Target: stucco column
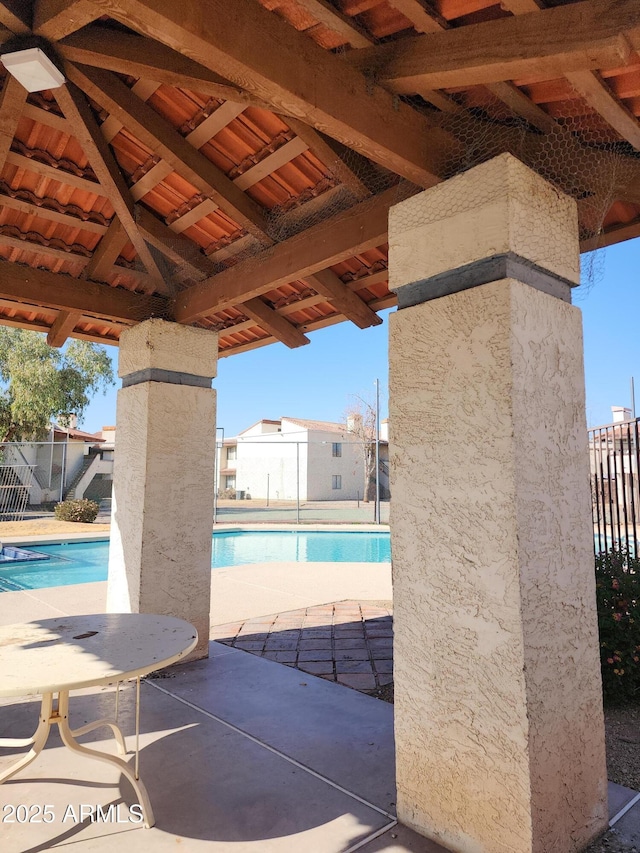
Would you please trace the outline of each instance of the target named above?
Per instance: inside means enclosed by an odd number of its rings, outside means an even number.
[[[107,607],[109,612],[148,612],[179,617],[196,625],[200,640],[191,658],[208,655],[215,442],[215,393],[210,386],[217,367],[217,334],[153,318],[125,331],[120,340],[119,373],[124,385],[118,393],[117,424]]]
[[[397,205],[390,215],[390,278],[399,301],[390,332],[391,522],[394,585],[395,677],[398,807],[400,820],[452,850],[462,853],[573,853],[606,827],[607,813],[603,715],[599,663],[580,310],[570,304],[571,286],[580,280],[576,205],[507,153]]]

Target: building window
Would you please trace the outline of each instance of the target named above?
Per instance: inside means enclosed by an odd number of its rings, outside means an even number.
[[[232,461],[237,459],[237,447],[235,446],[231,446],[227,447],[227,459],[228,461]]]
[[[332,489],[336,490],[337,489],[342,489],[341,475],[333,475],[332,478]]]
[[[225,489],[235,489],[236,483],[236,479],[235,475],[226,475],[225,478]]]
[[[332,442],[332,456],[335,457],[341,457],[342,455],[342,444],[338,442],[334,442],[333,444]]]

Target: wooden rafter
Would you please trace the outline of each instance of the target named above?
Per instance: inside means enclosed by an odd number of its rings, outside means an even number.
[[[174,232],[145,208],[138,206],[136,210],[136,220],[140,229],[148,241],[174,264],[196,280],[200,280],[204,276],[209,276],[213,274],[215,266],[198,248],[193,242],[186,237]]]
[[[328,29],[341,35],[347,43],[356,48],[365,47],[374,43],[374,39],[352,19],[342,13],[331,3],[326,0],[296,0],[297,4],[303,7],[320,23],[324,24]]]
[[[362,251],[379,246],[386,241],[388,207],[400,199],[394,188],[318,224],[235,266],[201,282],[176,297],[175,314],[177,322],[190,323],[200,317],[211,314],[239,301],[245,301],[286,283],[317,272]]]
[[[445,19],[438,15],[430,5],[421,0],[389,0],[389,5],[395,8],[403,14],[407,19],[411,21],[416,29],[422,33],[437,32],[446,27],[447,23]]]
[[[602,233],[581,242],[581,251],[586,252],[595,250],[621,242],[640,237],[640,217],[631,222],[613,226],[605,229]]]
[[[516,15],[524,14],[530,12],[536,12],[543,8],[542,3],[537,0],[501,0],[501,6],[505,11],[509,11]]]
[[[320,133],[301,120],[286,116],[282,118],[296,134],[321,161],[352,193],[356,199],[361,199],[370,195],[370,191],[347,163],[346,159],[350,153],[344,146],[342,151],[337,150],[337,145],[332,144],[334,140],[327,139]]]
[[[595,71],[584,70],[566,72],[565,76],[572,86],[597,113],[616,131],[635,148],[640,150],[640,123],[636,117],[615,95]],[[507,0],[505,7],[515,15],[540,11],[541,7],[536,0]]]
[[[188,143],[168,122],[136,96],[129,88],[110,72],[84,66],[80,67],[66,63],[67,76],[80,86],[86,94],[112,114],[144,143],[171,165],[175,171],[201,191],[210,196],[217,204],[228,212],[243,226],[263,242],[268,242],[264,235],[266,227],[266,219],[261,209],[229,180],[227,176],[202,154]]]
[[[120,222],[140,259],[153,279],[157,279],[156,289],[160,291],[164,290],[162,276],[148,247],[137,228],[133,213],[133,201],[118,165],[82,92],[70,82],[56,89],[56,98],[66,117],[74,123],[74,135],[80,144],[113,207]]]
[[[29,103],[26,103],[23,110],[23,116],[30,118],[39,123],[57,130],[72,135],[73,131],[71,126],[67,119],[50,110],[46,110]]]
[[[440,159],[433,155],[441,136],[439,131],[430,127],[423,116],[347,65],[257,3],[230,4],[225,0],[211,0],[205,5],[196,0],[186,0],[178,5],[172,0],[96,0],[97,5],[132,28],[184,53],[269,104],[276,113],[296,112],[313,126],[419,185],[430,186],[436,182]]]
[[[555,127],[555,121],[520,90],[510,82],[498,82],[485,86],[495,98],[505,103],[514,114],[526,119],[531,125],[545,132]],[[392,4],[411,20],[418,31],[425,33],[434,33],[449,29],[449,23],[422,0],[393,0]],[[420,85],[416,93],[445,113],[459,113],[462,108],[454,99],[439,90]],[[535,2],[535,0],[524,0],[524,2]]]
[[[47,335],[47,343],[53,347],[58,347],[62,346],[80,320],[82,316],[80,312],[75,312],[61,311],[51,327]]]
[[[87,255],[81,254],[34,242],[0,233],[0,246],[12,248],[42,256],[70,263],[83,271],[90,259]],[[147,273],[114,264],[110,271],[110,276],[125,276],[136,281],[140,288],[149,292],[153,290],[153,282]]]
[[[73,34],[56,45],[58,51],[66,60],[144,79],[152,79],[170,86],[191,89],[219,99],[265,108],[266,104],[198,63],[157,41],[133,34],[90,25],[81,31]]]
[[[307,280],[313,288],[326,297],[334,306],[338,312],[342,314],[362,329],[381,324],[382,320],[371,308],[343,283],[339,277],[330,269],[319,270],[314,274],[307,276]]]
[[[295,137],[258,162],[234,179],[234,184],[240,188],[246,190],[308,150],[308,145],[299,137]]]
[[[0,296],[22,303],[28,303],[61,310],[80,312],[84,315],[127,324],[140,322],[153,316],[167,316],[168,306],[166,300],[161,297],[142,295],[125,290],[78,279],[58,273],[0,261]]]
[[[527,76],[553,79],[571,71],[626,65],[632,47],[640,46],[640,5],[634,0],[583,0],[577,3],[522,16],[502,18],[357,51],[347,57],[357,67],[375,73],[378,79],[392,83],[396,91],[413,93],[423,86],[434,88],[461,87],[505,81]]]
[[[106,281],[112,268],[129,238],[119,219],[114,216],[106,232],[103,236],[83,272],[83,277],[100,281]]]
[[[12,144],[27,96],[27,90],[10,74],[6,74],[0,97],[0,113],[1,117],[0,124],[0,169],[3,167]]]
[[[90,0],[35,0],[33,16],[33,33],[53,41],[60,39],[100,17],[102,13]]]
[[[276,337],[270,336],[252,342],[222,349],[219,353],[219,358],[223,358],[240,353],[257,349],[276,342]],[[339,314],[306,323],[300,328],[307,332],[331,326],[343,321],[345,319],[342,315]],[[379,310],[392,307],[396,304],[397,299],[394,293],[374,300],[370,303],[372,309]],[[236,327],[232,327],[219,334],[221,335],[233,333]]]
[[[284,317],[279,314],[272,308],[257,297],[243,303],[241,309],[267,332],[290,348],[295,348],[308,344],[309,340],[300,330]]]
[[[89,219],[84,220],[70,214],[59,212],[44,205],[38,205],[34,203],[0,193],[0,206],[8,207],[14,209],[32,216],[60,223],[71,228],[75,228],[102,235],[106,230],[107,226],[93,221]]]
[[[232,102],[225,102],[199,124],[186,136],[187,141],[195,148],[200,148],[207,142],[215,136],[231,122],[242,113],[245,105]]]
[[[25,4],[19,0],[0,0],[0,23],[10,31],[15,34],[25,34],[31,31],[26,13]]]
[[[497,98],[507,105],[513,113],[524,118],[533,126],[546,133],[557,130],[558,125],[554,118],[532,101],[517,87],[511,83],[506,82],[488,83],[486,88]]]
[[[10,150],[5,161],[29,172],[40,175],[54,181],[94,194],[98,197],[105,197],[106,193],[103,187],[97,182],[61,168],[57,168],[32,157],[28,157]]]
[[[124,127],[123,123],[114,115],[110,115],[105,119],[100,126],[101,132],[107,142],[111,142]],[[132,86],[131,91],[139,97],[142,101],[146,101],[158,89],[159,85],[156,81],[146,80],[139,80]]]

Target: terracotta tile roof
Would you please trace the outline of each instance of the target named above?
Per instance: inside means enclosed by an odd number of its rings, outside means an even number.
[[[135,224],[150,215],[156,234],[143,232],[161,276],[141,262],[130,233],[110,243],[106,236],[115,216],[113,190],[102,186],[81,143],[78,122],[65,116],[56,90],[31,94],[20,104],[21,93],[2,110],[5,124],[17,113],[9,132],[11,145],[0,160],[0,261],[34,270],[72,278],[144,294],[163,293],[162,300],[123,312],[83,310],[71,335],[115,344],[123,328],[149,316],[174,317],[173,293],[184,293],[204,279],[208,281],[262,251],[265,261],[275,246],[400,182],[400,173],[365,157],[356,142],[352,149],[316,131],[330,129],[293,107],[287,117],[285,99],[271,92],[267,81],[259,98],[253,80],[231,81],[219,77],[153,39],[102,15],[79,31],[68,21],[69,36],[51,39],[73,69],[82,69],[89,113],[105,138],[125,183]],[[520,139],[529,134],[545,170],[566,158],[566,174],[575,174],[574,152],[586,163],[591,156],[602,212],[583,215],[586,249],[640,234],[640,123],[640,56],[630,50],[625,64],[618,54],[598,68],[599,97],[607,99],[607,109],[597,112],[598,99],[579,92],[568,78],[537,67],[502,83],[502,98],[491,84],[446,86],[436,91],[424,86],[397,99],[394,108],[417,111],[428,127],[444,128],[448,148],[459,144],[464,167],[467,153],[478,159],[512,147],[509,129]],[[300,54],[321,57],[317,44],[346,67],[366,47],[413,45],[422,32],[452,34],[483,22],[501,26],[511,17],[509,0],[448,0],[403,4],[406,16],[389,0],[345,0],[311,5],[302,0],[259,0],[272,20],[281,19],[300,41]],[[251,318],[242,293],[189,321],[218,332],[221,357],[275,342],[283,319],[301,334],[352,318],[345,304],[314,286],[313,273],[295,273],[289,282],[278,278],[252,295],[277,315],[275,324]],[[385,241],[360,251],[344,252],[323,268],[374,312],[396,304],[387,282],[388,247]],[[13,291],[0,294],[0,322],[48,332],[63,310],[51,295],[55,288],[41,286],[37,298],[18,298]],[[157,77],[134,70],[138,45],[142,64],[158,51],[166,51]],[[611,174],[628,175],[628,187],[605,187],[607,170],[599,166],[604,155],[610,157]],[[105,80],[107,89],[126,94],[133,107],[104,107]],[[570,178],[568,190],[582,203],[592,192]],[[573,0],[546,0],[545,7],[571,7]],[[24,0],[25,20],[31,20],[33,0]],[[86,71],[100,76],[94,91]],[[602,218],[605,237],[594,238]],[[366,77],[368,87],[377,87],[374,77]],[[86,50],[96,63],[90,70]],[[482,140],[493,140],[484,153]]]

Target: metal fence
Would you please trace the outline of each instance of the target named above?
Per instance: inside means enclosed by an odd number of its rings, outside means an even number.
[[[0,443],[0,521],[21,521],[36,508],[63,499],[69,472],[69,459],[67,442],[14,442]]]
[[[626,547],[635,552],[640,522],[640,495],[638,475],[640,468],[639,418],[601,426],[589,430],[592,505],[595,547],[597,553],[613,547]]]

